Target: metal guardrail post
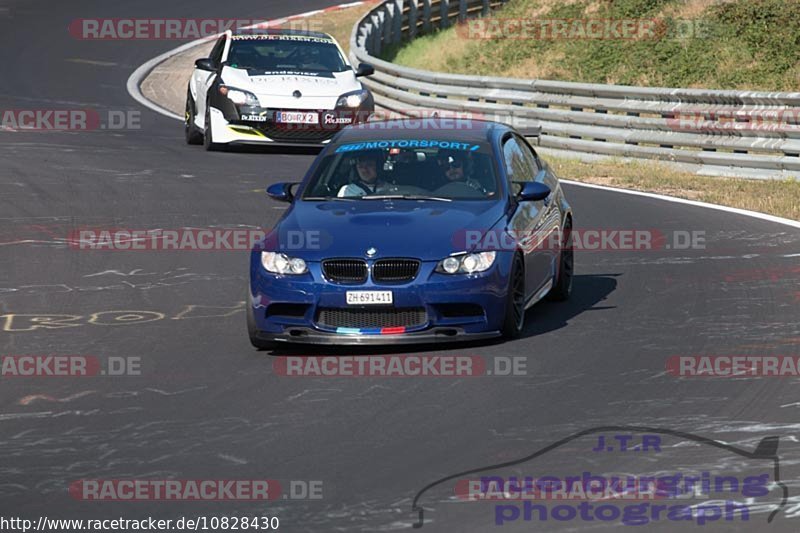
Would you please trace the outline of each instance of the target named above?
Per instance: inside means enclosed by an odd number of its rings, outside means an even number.
[[[417,29],[418,17],[418,13],[417,0],[408,0],[409,4],[408,25],[408,39],[412,40],[416,37]]]
[[[402,34],[403,11],[404,5],[404,0],[394,0],[395,10],[394,8],[393,29],[392,33],[393,35],[393,39],[392,44],[397,44],[401,43],[403,39]]]
[[[381,24],[381,19],[382,17],[381,12],[378,12],[371,16],[372,24],[371,32],[368,36],[368,40],[370,44],[369,52],[377,56],[381,54],[381,30],[380,32]]]
[[[440,29],[444,29],[449,27],[450,23],[449,18],[449,8],[450,0],[440,0]]]
[[[393,43],[392,30],[394,26],[393,17],[394,19],[394,4],[390,3],[382,3],[384,17],[382,21],[381,21],[383,33],[383,41],[382,45],[390,45]]]
[[[423,33],[429,33],[431,30],[431,0],[422,0],[423,10],[422,16],[423,22]]]

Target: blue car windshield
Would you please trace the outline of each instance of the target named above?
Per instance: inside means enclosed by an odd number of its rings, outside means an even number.
[[[413,200],[426,199],[446,201],[461,200],[489,200],[498,198],[498,184],[490,146],[486,143],[477,144],[457,141],[437,140],[418,140],[402,139],[344,144],[337,147],[322,160],[305,188],[302,196],[304,200],[326,200],[336,198],[355,200],[404,199]]]

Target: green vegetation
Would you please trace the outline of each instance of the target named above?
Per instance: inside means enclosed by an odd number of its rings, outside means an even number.
[[[522,19],[530,21],[579,19],[583,20],[656,19],[655,30],[643,39],[606,39],[576,38],[574,33],[556,38],[511,39],[507,38],[477,39],[469,37],[469,26],[444,30],[418,39],[397,49],[387,51],[388,59],[406,66],[455,73],[632,85],[679,87],[701,87],[725,89],[798,91],[800,83],[800,2],[793,0],[512,0],[507,6],[485,19],[485,23],[501,24],[504,19]]]

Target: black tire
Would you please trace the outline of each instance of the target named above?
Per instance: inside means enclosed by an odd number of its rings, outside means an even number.
[[[206,105],[205,116],[205,130],[203,138],[203,142],[204,146],[207,151],[217,151],[221,149],[222,145],[219,143],[215,143],[212,141],[213,137],[210,110],[210,106],[208,101]]]
[[[501,331],[504,338],[509,339],[513,339],[519,337],[524,327],[525,313],[525,281],[524,264],[521,256],[518,252],[512,261],[512,266],[509,278],[509,287],[507,293],[506,313]]]
[[[565,223],[563,234],[563,240],[561,244],[561,249],[559,253],[559,260],[558,271],[555,283],[546,298],[552,301],[564,301],[570,298],[572,290],[574,271],[574,254],[571,236],[572,222],[568,219]]]
[[[253,347],[257,348],[259,350],[269,350],[275,348],[275,343],[261,339],[257,337],[258,330],[256,326],[253,307],[250,301],[248,290],[248,297],[246,301],[246,308],[247,328],[250,341]]]
[[[203,133],[195,124],[195,119],[196,107],[190,91],[187,88],[187,94],[186,98],[184,126],[186,143],[190,145],[198,145],[203,144]]]

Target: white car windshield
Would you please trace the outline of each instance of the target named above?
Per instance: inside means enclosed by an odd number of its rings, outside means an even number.
[[[344,72],[350,68],[345,61],[338,48],[332,40],[320,38],[300,38],[285,36],[270,36],[275,38],[244,39],[235,37],[232,40],[227,62],[230,67],[258,71],[263,74],[315,74],[327,72]]]

